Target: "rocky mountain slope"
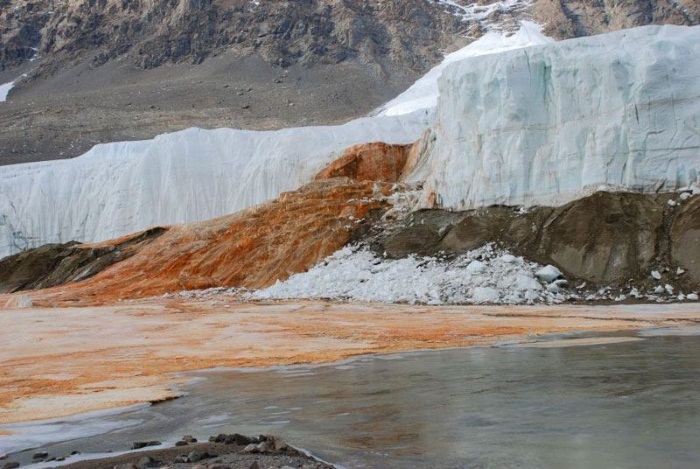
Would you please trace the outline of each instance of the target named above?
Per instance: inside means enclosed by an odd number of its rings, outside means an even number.
[[[536,0],[533,11],[538,22],[545,25],[544,34],[561,39],[585,36],[652,24],[696,25],[700,20],[700,4],[694,0],[619,0],[615,1],[603,0]]]
[[[463,45],[467,25],[436,2],[421,0],[377,2],[369,1],[294,1],[202,0],[93,1],[9,0],[0,15],[3,26],[0,59],[7,82],[22,72],[29,73],[0,110],[0,164],[77,156],[99,142],[151,138],[160,133],[196,126],[265,129],[338,122],[363,115],[400,92],[441,58],[441,51]]]
[[[366,113],[398,94],[442,58],[442,54],[465,44],[492,27],[513,29],[516,19],[533,17],[548,25],[546,31],[560,38],[591,34],[647,23],[697,24],[699,15],[695,0],[634,0],[623,2],[562,1],[490,0],[476,3],[469,0],[306,0],[302,1],[196,0],[0,0],[0,85],[28,73],[18,82],[7,103],[0,104],[0,164],[73,157],[83,153],[96,143],[151,138],[158,134],[194,126],[269,129],[300,125],[337,123]]]

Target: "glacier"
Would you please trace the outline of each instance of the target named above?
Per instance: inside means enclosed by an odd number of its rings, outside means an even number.
[[[0,258],[25,249],[48,243],[69,241],[96,242],[120,236],[153,226],[200,221],[231,213],[275,198],[283,191],[293,190],[310,181],[315,174],[346,148],[352,145],[377,141],[388,143],[414,143],[434,123],[438,92],[438,79],[448,64],[465,58],[551,42],[541,34],[539,25],[525,22],[518,33],[508,36],[493,31],[450,55],[411,87],[368,118],[359,119],[342,126],[298,128],[269,132],[257,132],[227,129],[211,130],[193,129],[162,135],[148,141],[102,144],[75,159],[0,167]]]
[[[0,258],[38,245],[74,240],[90,242],[114,238],[157,225],[167,225],[206,220],[234,212],[276,198],[281,192],[293,190],[312,180],[315,174],[352,145],[377,141],[399,144],[414,143],[430,124],[433,114],[422,112],[399,117],[362,118],[340,126],[294,128],[275,131],[251,131],[227,129],[206,130],[195,128],[159,136],[152,140],[97,145],[87,153],[75,159],[14,165],[0,167]]]
[[[434,67],[405,91],[375,111],[375,115],[386,116],[399,116],[421,110],[436,108],[438,103],[439,89],[439,80],[444,70],[451,64],[468,58],[497,53],[538,45],[548,44],[555,41],[541,33],[541,26],[528,21],[522,21],[519,30],[510,36],[494,31],[490,31],[474,42],[452,53],[446,55],[441,63]]]
[[[75,159],[0,167],[0,257],[47,243],[74,240],[86,242],[106,240],[153,226],[207,220],[267,201],[304,184],[349,146],[375,141],[404,144],[424,138],[423,152],[408,181],[425,183],[419,207],[439,206],[456,210],[495,204],[520,205],[559,205],[599,189],[670,190],[698,182],[700,154],[700,27],[653,26],[555,43],[540,34],[540,26],[524,21],[519,32],[509,36],[491,32],[446,59],[407,91],[378,110],[375,115],[335,127],[313,127],[264,132],[225,129],[211,130],[193,129],[162,135],[147,141],[104,144]]]
[[[529,206],[536,205],[560,205],[600,189],[649,191],[672,190],[697,182],[700,169],[700,27],[650,26],[470,58],[450,64],[442,73],[439,84],[438,120],[425,140],[427,148],[409,179],[426,182],[420,205],[460,210],[496,204]]]

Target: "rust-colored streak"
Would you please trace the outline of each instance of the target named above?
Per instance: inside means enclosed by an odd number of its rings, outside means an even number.
[[[316,176],[317,180],[341,177],[345,177],[359,181],[372,181],[397,182],[402,175],[414,145],[408,145],[388,144],[380,142],[374,142],[351,147],[345,151],[342,156],[333,162]]]
[[[169,292],[225,286],[230,287],[263,288],[296,273],[305,271],[346,244],[357,224],[369,211],[384,206],[377,197],[389,194],[392,189],[389,183],[355,182],[346,179],[334,179],[312,183],[297,191],[283,194],[278,200],[231,215],[200,223],[170,227],[158,238],[143,246],[130,258],[112,266],[88,280],[38,292],[26,293],[35,305],[44,306],[107,304],[120,299],[131,299],[157,295]],[[0,304],[14,301],[12,297],[0,295]],[[104,244],[113,244],[118,241],[111,241]]]

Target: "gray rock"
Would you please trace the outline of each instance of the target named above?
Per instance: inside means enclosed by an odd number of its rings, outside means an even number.
[[[265,440],[257,445],[257,452],[260,453],[264,453],[268,452],[268,444]]]
[[[15,469],[21,466],[20,465],[20,464],[16,462],[8,462],[3,465],[3,469]]]
[[[682,205],[675,218],[671,227],[671,248],[673,261],[683,268],[690,279],[695,285],[700,285],[700,197],[696,196],[686,203]]]
[[[247,445],[243,450],[244,453],[249,453],[254,454],[259,452],[258,447],[258,445],[254,444],[250,443],[252,444]]]
[[[384,244],[384,250],[390,258],[400,258],[408,256],[409,254],[426,255],[433,254],[441,238],[440,234],[433,226],[425,225],[416,225],[405,229],[389,237]]]
[[[153,446],[158,446],[162,444],[161,442],[157,441],[153,440],[155,441],[148,441],[134,442],[131,449],[133,450]]]
[[[225,438],[221,441],[226,444],[234,444],[240,446],[244,446],[249,444],[255,442],[255,438],[251,438],[237,433],[235,434],[227,435],[223,435]]]
[[[167,231],[165,228],[152,228],[129,238],[119,245],[94,248],[83,247],[78,242],[71,242],[63,244],[49,244],[13,255],[0,260],[0,293],[7,293],[52,287],[75,281],[80,281],[95,275],[108,267],[133,255],[136,247],[147,244]]]
[[[145,469],[155,467],[157,467],[161,465],[160,461],[158,461],[150,457],[146,456],[141,458],[136,462],[135,467],[138,469]]]
[[[277,451],[285,451],[289,448],[285,441],[279,437],[275,436],[269,436],[267,441],[268,445],[272,450]]]

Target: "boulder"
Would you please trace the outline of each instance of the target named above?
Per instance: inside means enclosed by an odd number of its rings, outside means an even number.
[[[152,446],[158,446],[162,444],[161,442],[157,441],[141,441],[139,442],[134,442],[131,449],[134,450]]]
[[[646,276],[658,254],[660,241],[658,237],[663,225],[665,207],[662,198],[631,193],[598,192],[590,196],[572,202],[556,209],[540,229],[540,240],[533,246],[539,259],[556,265],[570,275],[597,283],[617,284],[632,278],[641,278]]]

